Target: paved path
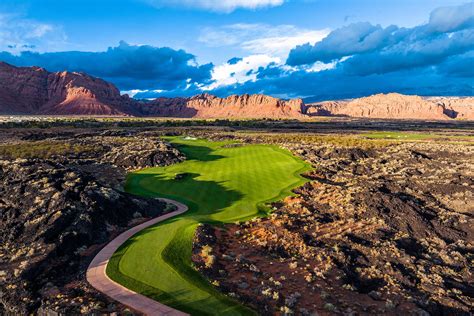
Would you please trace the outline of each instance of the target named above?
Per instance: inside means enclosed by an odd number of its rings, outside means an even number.
[[[187,206],[174,200],[166,199],[159,199],[163,201],[177,206],[177,210],[150,220],[132,228],[124,232],[107,244],[94,258],[88,267],[86,276],[87,280],[94,288],[115,300],[133,309],[146,315],[162,315],[183,316],[188,314],[179,311],[140,294],[132,291],[126,288],[112,280],[106,275],[106,268],[110,258],[121,245],[131,237],[140,231],[159,222],[163,221],[169,218],[183,213],[189,210]]]

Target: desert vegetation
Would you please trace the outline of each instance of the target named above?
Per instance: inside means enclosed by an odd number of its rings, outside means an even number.
[[[423,314],[466,314],[472,307],[471,288],[472,234],[472,130],[467,122],[446,125],[385,122],[383,131],[375,122],[367,123],[365,130],[353,127],[361,121],[296,122],[280,120],[240,121],[211,121],[208,126],[170,121],[177,126],[165,126],[163,121],[134,119],[69,120],[59,119],[40,128],[24,125],[0,129],[1,232],[0,291],[2,313],[134,313],[97,292],[84,280],[84,272],[90,260],[103,245],[124,229],[171,209],[153,201],[155,196],[168,196],[188,203],[190,210],[187,216],[151,228],[127,244],[112,258],[110,274],[123,284],[180,309],[195,312],[204,305],[195,301],[205,297],[215,313],[225,306],[233,313],[294,314],[402,314],[413,311]],[[288,166],[303,164],[302,159],[315,168],[303,179],[287,171]],[[291,198],[276,194],[276,187],[294,189]],[[189,296],[176,295],[172,290],[178,274],[179,285]],[[270,209],[257,203],[274,196]],[[136,255],[124,260],[124,249]],[[247,171],[256,176],[245,177]]]
[[[74,144],[69,142],[47,141],[40,141],[38,142],[32,142],[4,145],[0,145],[0,156],[7,159],[30,158],[50,158],[54,156],[69,155],[77,155],[97,151],[103,148],[99,145],[85,144]]]

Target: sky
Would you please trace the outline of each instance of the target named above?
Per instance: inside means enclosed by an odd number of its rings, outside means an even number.
[[[138,98],[149,98],[161,96],[188,96],[205,92],[223,96],[247,93],[262,93],[284,98],[300,97],[309,100],[343,99],[390,92],[425,95],[474,95],[474,2],[450,0],[160,0],[1,0],[0,5],[0,60],[19,66],[40,66],[52,71],[82,71],[112,82],[123,92]]]

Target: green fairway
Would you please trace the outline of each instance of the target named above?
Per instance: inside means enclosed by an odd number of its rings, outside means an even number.
[[[307,181],[299,174],[310,169],[310,166],[287,151],[271,145],[248,145],[240,146],[227,142],[211,142],[203,140],[194,140],[174,137],[167,139],[175,144],[189,158],[184,162],[166,167],[144,169],[129,175],[126,185],[127,192],[139,195],[153,197],[168,197],[189,205],[189,211],[145,230],[133,237],[114,254],[107,267],[107,274],[114,280],[129,288],[175,308],[196,315],[233,315],[252,314],[253,312],[235,301],[221,294],[191,266],[192,239],[198,223],[228,223],[245,220],[257,216],[265,216],[268,212],[263,203],[280,199],[291,194],[291,189]]]

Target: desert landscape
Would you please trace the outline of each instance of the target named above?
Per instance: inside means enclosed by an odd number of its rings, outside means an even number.
[[[361,1],[329,0],[101,0],[1,0],[0,5],[0,315],[60,316],[64,315],[229,316],[279,316],[360,315],[467,316],[474,314],[474,8],[473,0]]]
[[[243,121],[247,126],[237,128],[239,121],[225,121],[218,126],[189,126],[191,121],[125,121],[118,119],[88,122],[82,119],[56,119],[37,127],[38,122],[26,121],[10,127],[3,123],[0,149],[2,172],[2,305],[5,312],[22,314],[34,311],[72,313],[135,312],[128,307],[109,299],[89,285],[85,279],[88,263],[102,246],[126,229],[155,216],[172,211],[173,207],[150,198],[154,196],[171,196],[190,205],[203,205],[203,209],[193,209],[190,215],[181,215],[183,223],[191,227],[192,261],[182,282],[202,273],[206,281],[198,290],[212,295],[214,302],[191,304],[202,300],[198,295],[183,305],[179,298],[164,298],[160,264],[144,261],[128,272],[128,278],[141,279],[135,272],[157,269],[157,296],[168,305],[193,314],[204,308],[228,305],[247,314],[241,306],[247,306],[258,313],[337,314],[392,314],[416,311],[434,314],[468,314],[472,307],[471,291],[473,169],[472,123],[444,122],[442,127],[419,123],[420,130],[411,131],[413,121],[392,121],[401,131],[381,131],[374,121],[367,123],[366,130],[351,129],[348,121],[325,123],[321,126],[288,121]],[[223,169],[228,155],[263,145],[281,147],[312,168],[302,171],[304,181],[293,185],[293,196],[277,198],[253,215],[239,211],[251,192],[266,193],[237,181],[234,185],[221,181],[232,176]],[[109,268],[111,277],[139,292],[152,296],[149,286],[144,288],[124,280],[123,271]],[[136,244],[150,245],[150,239],[163,240],[166,226],[143,235]],[[265,158],[252,175],[269,172],[281,181],[283,175],[263,169],[271,157],[261,152],[254,153]],[[205,173],[209,165],[222,165],[221,180],[213,181]],[[221,212],[207,219],[198,214],[210,208],[221,210],[232,205],[228,216]],[[111,264],[133,259],[145,257],[127,251],[127,257],[118,257]],[[152,191],[140,190],[142,183],[153,185]],[[161,124],[160,128],[143,126],[147,123]],[[341,134],[341,123],[350,127]],[[256,176],[255,185],[266,179]],[[138,180],[155,179],[154,172],[164,180]],[[234,224],[238,215],[243,223]],[[124,122],[128,127],[115,127]],[[182,180],[176,174],[186,174]],[[132,172],[144,168],[144,172]]]

